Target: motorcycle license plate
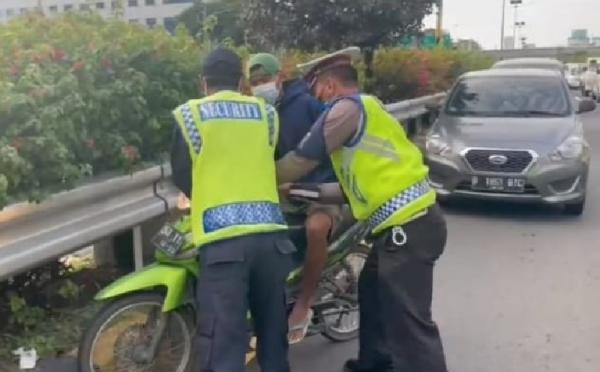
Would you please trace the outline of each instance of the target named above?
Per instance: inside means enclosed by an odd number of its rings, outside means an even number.
[[[160,230],[152,239],[152,243],[156,248],[169,256],[174,257],[182,250],[185,245],[185,236],[186,235],[182,234],[170,225],[166,224]]]

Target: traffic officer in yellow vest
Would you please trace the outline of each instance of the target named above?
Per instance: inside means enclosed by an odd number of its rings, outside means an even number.
[[[232,50],[216,49],[204,61],[202,82],[206,97],[189,101],[175,109],[174,114],[177,123],[171,157],[174,183],[191,199],[192,240],[199,247],[200,275],[197,286],[198,330],[196,338],[199,372],[241,372],[245,370],[245,356],[248,346],[248,326],[246,315],[250,309],[257,338],[257,356],[263,372],[289,372],[285,295],[286,279],[292,264],[291,255],[295,250],[287,235],[285,222],[279,206],[279,197],[276,180],[274,154],[278,133],[278,119],[274,108],[265,104],[263,100],[240,94],[243,67],[240,59]]]
[[[420,151],[407,137],[398,121],[388,113],[377,97],[359,93],[357,72],[348,53],[357,51],[351,49],[316,60],[306,75],[316,96],[329,104],[329,108],[316,123],[297,149],[289,153],[277,163],[279,183],[288,183],[297,180],[326,158],[330,158],[344,195],[348,201],[355,218],[369,222],[374,238],[372,251],[359,278],[360,334],[358,359],[347,361],[344,370],[350,372],[446,372],[445,358],[438,329],[431,316],[433,270],[434,264],[443,251],[446,241],[446,223],[436,204],[434,191],[428,186],[428,168],[424,165]],[[321,185],[322,200],[331,199],[338,185]]]

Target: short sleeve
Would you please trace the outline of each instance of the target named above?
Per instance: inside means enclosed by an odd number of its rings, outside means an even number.
[[[316,160],[321,161],[329,156],[328,155],[351,141],[358,131],[363,119],[363,114],[361,106],[352,99],[344,99],[334,104],[330,110],[322,114],[320,118],[309,133],[299,145],[297,151],[298,154],[312,160]]]

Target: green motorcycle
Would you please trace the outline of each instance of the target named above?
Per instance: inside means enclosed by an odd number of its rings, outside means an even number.
[[[81,372],[129,372],[154,371],[185,372],[193,370],[194,349],[192,345],[195,331],[194,286],[199,273],[196,250],[190,243],[190,219],[185,215],[173,225],[165,225],[153,240],[156,262],[139,271],[121,278],[97,294],[96,300],[106,302],[84,334],[79,349],[79,367]],[[313,308],[314,315],[308,335],[320,334],[335,342],[342,342],[357,338],[359,329],[358,312],[358,276],[370,250],[365,241],[369,228],[363,223],[354,221],[346,209],[344,219],[331,240],[328,262],[320,284],[317,300]],[[287,216],[290,227],[290,237],[298,249],[295,259],[298,267],[288,276],[289,310],[293,307],[295,296],[299,291],[306,244],[303,216]],[[250,352],[253,347],[249,341]]]

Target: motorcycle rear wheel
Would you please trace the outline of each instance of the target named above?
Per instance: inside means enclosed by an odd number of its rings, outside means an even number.
[[[156,329],[164,300],[164,296],[159,293],[136,293],[118,299],[104,306],[84,334],[80,345],[78,358],[79,370],[83,372],[190,372],[193,364],[192,338],[193,334],[192,324],[184,311],[172,311],[168,315],[165,331],[159,343],[153,360],[148,362],[140,360],[139,355],[150,342],[153,333]]]
[[[344,342],[349,341],[358,337],[360,328],[359,317],[358,294],[358,279],[370,251],[370,247],[364,244],[360,244],[350,250],[339,270],[333,274],[333,280],[337,281],[341,279],[347,281],[347,286],[342,293],[338,293],[333,297],[338,306],[320,314],[324,326],[321,334],[328,339],[334,342]]]

